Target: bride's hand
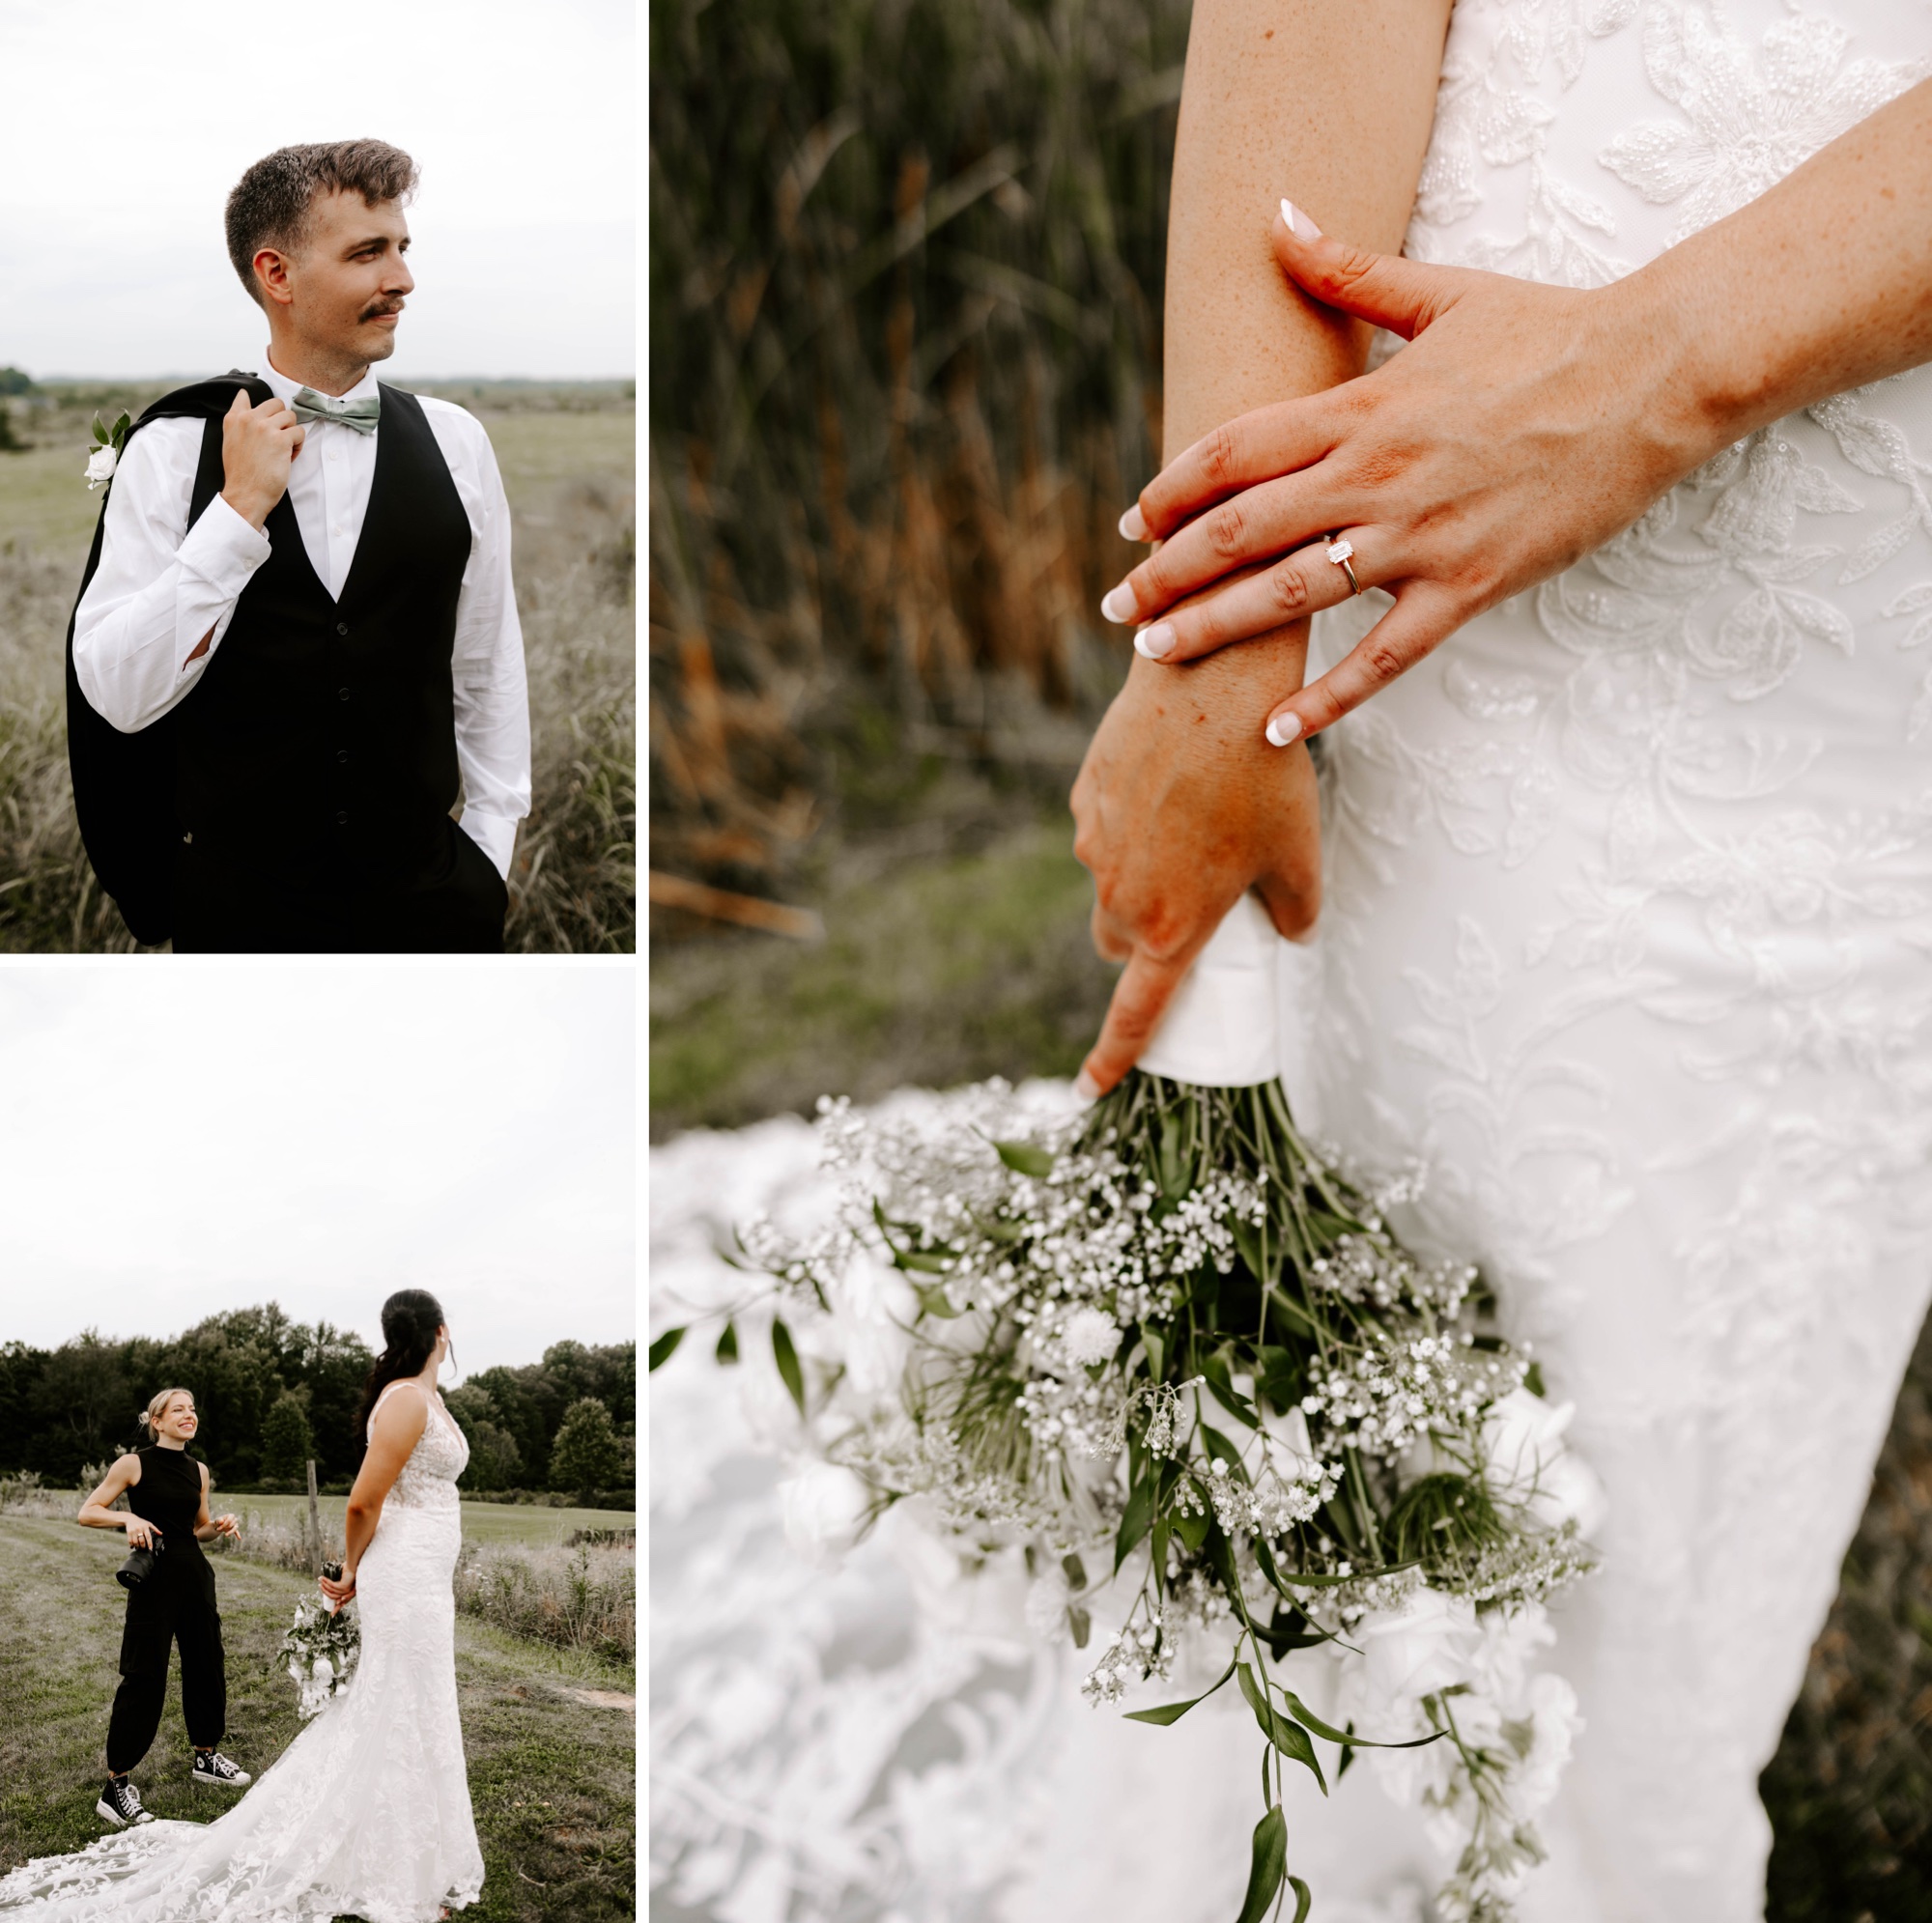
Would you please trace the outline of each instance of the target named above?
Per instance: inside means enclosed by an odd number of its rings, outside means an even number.
[[[1371,253],[1321,236],[1298,208],[1292,233],[1284,212],[1273,221],[1273,248],[1284,273],[1315,298],[1411,340],[1378,370],[1315,395],[1252,410],[1195,442],[1151,483],[1122,523],[1128,537],[1165,541],[1102,604],[1109,618],[1146,623],[1135,644],[1150,659],[1179,664],[1350,598],[1344,568],[1327,558],[1327,536],[1346,534],[1360,585],[1387,588],[1396,602],[1343,663],[1267,708],[1267,737],[1277,745],[1322,729],[1418,662],[1475,614],[1568,567],[1636,520],[1662,493],[1721,444],[1676,378],[1688,326],[1636,277],[1586,292]],[[1176,611],[1173,604],[1241,568],[1274,562]]]
[[[354,1571],[346,1571],[340,1582],[325,1576],[318,1577],[318,1584],[325,1597],[338,1608],[355,1597],[356,1591],[355,1575]]]
[[[1315,925],[1321,892],[1321,853],[1313,769],[1304,749],[1283,757],[1264,744],[1250,663],[1206,663],[1194,676],[1173,677],[1137,661],[1091,743],[1070,798],[1077,829],[1073,851],[1094,877],[1094,945],[1105,958],[1124,963],[1100,1035],[1086,1060],[1078,1085],[1089,1096],[1108,1090],[1127,1072],[1149,1042],[1188,967],[1228,910],[1253,886],[1283,936],[1304,937]],[[1304,650],[1298,634],[1253,645],[1294,685]]]

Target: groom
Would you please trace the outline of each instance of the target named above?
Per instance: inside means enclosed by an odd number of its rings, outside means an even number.
[[[229,197],[225,218],[230,260],[268,322],[269,347],[259,376],[237,373],[164,396],[128,430],[69,634],[68,723],[77,815],[91,862],[138,940],[185,951],[500,951],[515,826],[529,806],[528,723],[522,640],[510,574],[508,508],[488,436],[464,409],[376,382],[371,366],[390,355],[412,280],[405,209],[418,179],[411,156],[378,140],[285,147],[250,166]]]

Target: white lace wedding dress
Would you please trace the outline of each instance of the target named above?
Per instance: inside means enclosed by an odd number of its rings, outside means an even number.
[[[1370,1163],[1423,1157],[1434,1179],[1409,1233],[1483,1263],[1611,1495],[1600,1570],[1558,1613],[1556,1663],[1577,1687],[1585,1724],[1520,1909],[1527,1923],[1747,1923],[1762,1915],[1769,1825],[1756,1793],[1833,1593],[1932,1281],[1932,378],[1923,369],[1785,419],[1717,459],[1589,562],[1480,619],[1329,736],[1323,780],[1328,895],[1319,939],[1284,968],[1290,1094],[1304,1124]],[[652,1848],[667,1916],[1048,1919],[1224,1923],[1237,1909],[1257,1793],[1238,1703],[1155,1733],[1076,1706],[1071,1657],[915,1620],[890,1544],[868,1546],[834,1580],[788,1566],[746,1470],[690,1458],[750,1447],[691,1358],[652,1420],[680,1461],[667,1499],[750,1546],[735,1574],[738,1654],[702,1638],[694,1565],[671,1546],[653,1585],[671,1614],[653,1629],[666,1778]],[[1932,67],[1932,7],[1890,0],[1462,0],[1455,11],[1408,253],[1572,286],[1606,283],[1760,192]],[[1291,1808],[1291,1860],[1315,1884],[1320,1923],[1417,1915],[1441,1868],[1366,1769]],[[683,1184],[661,1232],[676,1287],[700,1291],[702,1190],[733,1173],[722,1145],[690,1141],[665,1152]],[[797,1135],[777,1123],[738,1146],[739,1207],[805,1180]],[[1374,618],[1373,597],[1318,624],[1317,657],[1335,660]],[[782,1401],[760,1380],[750,1420],[778,1428]]]
[[[433,1923],[442,1906],[464,1909],[479,1898],[484,1871],[469,1802],[455,1683],[453,1571],[462,1541],[456,1479],[468,1462],[468,1443],[438,1399],[432,1399],[427,1426],[384,1502],[376,1532],[356,1570],[361,1651],[354,1676],[233,1807],[211,1824],[157,1821],[114,1834],[74,1854],[36,1859],[0,1880],[0,1916],[30,1923],[324,1923],[340,1915],[374,1923]],[[420,1393],[395,1382],[383,1395]]]

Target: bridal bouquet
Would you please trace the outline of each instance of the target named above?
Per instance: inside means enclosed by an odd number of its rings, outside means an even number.
[[[334,1694],[346,1689],[359,1654],[360,1640],[356,1618],[333,1608],[320,1596],[303,1596],[296,1605],[293,1621],[276,1651],[275,1660],[285,1665],[298,1691],[298,1713],[305,1721],[320,1712]],[[326,1564],[324,1572],[336,1581],[341,1577],[340,1564]]]
[[[1312,1893],[1288,1868],[1282,1773],[1291,1765],[1329,1787],[1319,1742],[1339,1745],[1338,1776],[1362,1750],[1398,1798],[1421,1801],[1458,1864],[1438,1902],[1452,1919],[1498,1919],[1540,1851],[1532,1819],[1553,1793],[1575,1724],[1575,1694],[1528,1660],[1549,1637],[1542,1603],[1584,1570],[1597,1485],[1560,1440],[1569,1411],[1547,1404],[1535,1366],[1494,1332],[1488,1294],[1471,1267],[1417,1260],[1387,1229],[1387,1212],[1415,1194],[1415,1174],[1378,1187],[1344,1173],[1302,1140],[1277,1082],[1206,1087],[1138,1070],[1085,1113],[1047,1121],[997,1081],[950,1098],[936,1123],[890,1123],[822,1101],[819,1129],[843,1200],[831,1225],[802,1239],[755,1222],[741,1236],[748,1267],[765,1275],[774,1362],[805,1422],[812,1464],[784,1486],[789,1527],[817,1541],[852,1542],[889,1505],[915,1501],[970,1561],[1025,1558],[1031,1625],[1092,1652],[1084,1693],[1098,1706],[1170,1675],[1184,1638],[1218,1641],[1227,1665],[1205,1694],[1126,1713],[1166,1725],[1233,1681],[1264,1737],[1264,1796],[1240,1923],[1258,1923],[1293,1890],[1299,1923]],[[1345,1654],[1341,1707],[1320,1716],[1271,1668],[1292,1653],[1327,1645]],[[737,1356],[736,1317],[718,1338],[721,1360]],[[652,1345],[655,1368],[684,1334],[673,1329]]]

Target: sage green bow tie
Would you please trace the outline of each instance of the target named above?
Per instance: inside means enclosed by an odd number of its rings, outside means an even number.
[[[298,389],[290,404],[298,421],[305,425],[311,422],[329,422],[344,425],[362,435],[373,435],[378,425],[381,405],[380,392],[353,402],[332,399],[305,386]]]

